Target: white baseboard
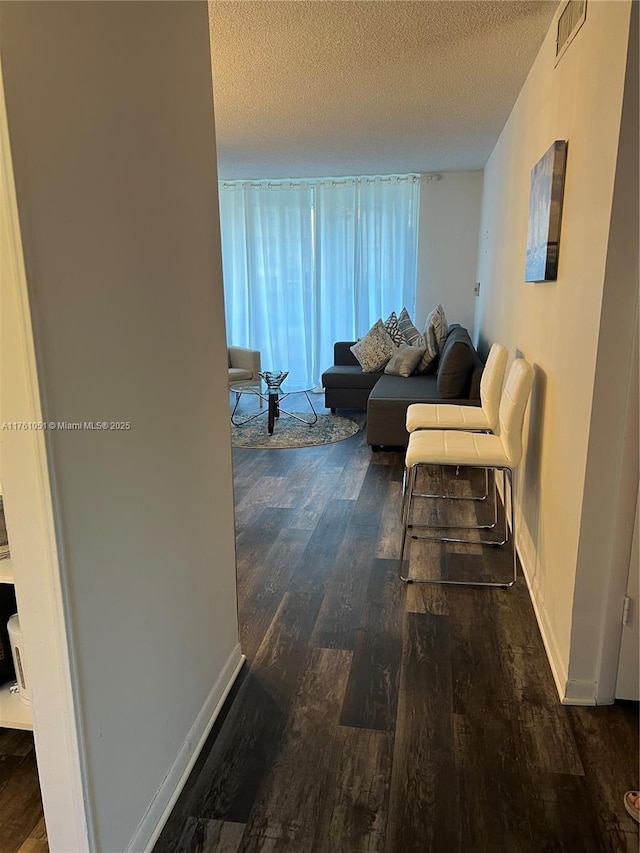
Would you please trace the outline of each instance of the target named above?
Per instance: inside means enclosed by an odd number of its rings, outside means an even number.
[[[155,844],[187,780],[229,692],[235,681],[245,660],[238,643],[230,655],[169,770],[126,849],[126,853],[149,853]]]
[[[552,674],[558,695],[561,703],[565,704],[566,692],[568,680],[568,674],[558,650],[554,633],[549,624],[545,613],[539,608],[537,595],[532,582],[533,575],[527,566],[527,562],[518,543],[516,541],[516,549],[528,589],[534,612]]]
[[[534,574],[530,569],[520,544],[516,540],[516,549],[528,589],[534,612],[561,705],[567,705],[596,706],[597,685],[593,682],[570,680],[557,645],[555,635],[545,613],[539,606],[537,591],[533,582]],[[502,482],[497,482],[498,491],[504,504],[504,490]],[[507,520],[511,529],[510,519]]]
[[[554,633],[543,610],[539,607],[537,594],[532,581],[533,575],[528,566],[518,542],[516,542],[516,548],[520,562],[529,592],[529,596],[533,606],[536,619],[561,704],[566,705],[596,706],[597,684],[593,681],[579,681],[569,678],[567,670],[562,660]]]
[[[569,679],[566,684],[565,695],[561,699],[562,705],[594,706],[598,704],[596,699],[597,691],[597,685],[595,681],[591,680],[581,680]]]

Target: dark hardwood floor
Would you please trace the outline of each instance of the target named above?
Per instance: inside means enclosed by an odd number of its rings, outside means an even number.
[[[524,581],[511,590],[403,586],[396,578],[403,453],[370,453],[362,432],[350,439],[323,447],[293,450],[234,450],[240,631],[246,663],[155,849],[155,853],[233,853],[264,850],[286,853],[412,853],[629,853],[638,851],[638,827],[623,809],[622,793],[638,785],[638,705],[631,702],[596,708],[563,707],[559,702]],[[0,729],[0,853],[44,853],[48,850],[31,733]],[[428,571],[459,578],[509,576],[509,553],[492,549],[414,541],[411,547],[412,575]],[[471,505],[448,503],[447,511],[463,522]],[[483,486],[462,475],[450,487],[460,491]],[[467,520],[491,511],[476,507]],[[348,413],[362,424],[365,416]]]
[[[324,447],[288,450],[234,450],[240,632],[246,663],[155,848],[155,853],[278,851],[285,853],[347,853],[378,850],[387,853],[542,853],[630,853],[638,850],[638,827],[623,810],[623,792],[638,785],[638,707],[635,702],[595,708],[564,707],[559,702],[524,580],[511,590],[404,586],[396,577],[403,453],[370,453],[362,431],[353,438]],[[412,573],[430,571],[454,577],[510,575],[508,551],[416,541],[411,546]],[[451,505],[461,523],[478,515],[468,502]],[[479,487],[462,473],[451,488]],[[348,413],[363,424],[362,414]]]
[[[48,847],[35,756],[33,733],[0,728],[0,853],[47,853]]]

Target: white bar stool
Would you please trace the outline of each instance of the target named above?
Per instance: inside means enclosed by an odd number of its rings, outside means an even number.
[[[516,469],[522,457],[522,434],[525,410],[530,395],[534,377],[533,367],[524,359],[516,359],[512,365],[501,398],[498,416],[498,435],[458,430],[417,430],[411,433],[406,454],[405,467],[406,488],[402,509],[403,532],[399,562],[399,577],[404,582],[479,586],[510,587],[516,582],[516,572],[514,482]],[[505,529],[503,541],[473,540],[448,536],[420,533],[421,529],[435,529],[435,525],[415,525],[411,523],[412,503],[419,494],[414,493],[417,471],[421,465],[460,466],[483,468],[503,471],[509,483],[509,496],[511,516],[511,535],[513,555],[513,576],[510,582],[427,580],[412,578],[408,573],[402,574],[406,539],[430,539],[438,541],[473,544],[503,545],[508,539],[506,492],[505,488]],[[446,525],[451,528],[460,529],[458,525]]]
[[[411,404],[407,409],[406,428],[409,433],[422,429],[446,429],[496,432],[499,422],[499,408],[508,355],[507,349],[501,343],[494,343],[491,347],[481,378],[480,387],[481,407],[465,405],[440,403],[436,404],[418,403]]]
[[[494,343],[491,347],[482,375],[480,385],[481,407],[456,404],[436,404],[414,403],[407,408],[406,427],[409,433],[424,429],[458,430],[496,433],[499,423],[499,406],[508,356],[507,348],[499,343]],[[413,496],[483,501],[488,498],[488,474],[485,470],[485,490],[482,496],[464,496],[424,493]],[[403,495],[405,490],[405,484],[403,480]]]

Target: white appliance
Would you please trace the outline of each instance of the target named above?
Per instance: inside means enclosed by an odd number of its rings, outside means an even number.
[[[7,625],[18,686],[19,697],[22,702],[29,705],[31,701],[31,696],[26,675],[26,668],[22,633],[18,615],[17,613],[10,617]]]

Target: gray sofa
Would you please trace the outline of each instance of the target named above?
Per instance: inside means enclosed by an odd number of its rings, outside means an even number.
[[[447,403],[469,405],[480,405],[480,380],[484,364],[473,346],[466,328],[452,323],[442,349],[435,374],[404,377],[382,373],[365,373],[350,349],[354,342],[337,342],[334,346],[334,365],[323,373],[322,381],[325,392],[325,406],[333,412],[340,408],[367,410],[367,442],[375,451],[381,447],[405,448],[409,440],[406,428],[406,410],[412,402]]]

